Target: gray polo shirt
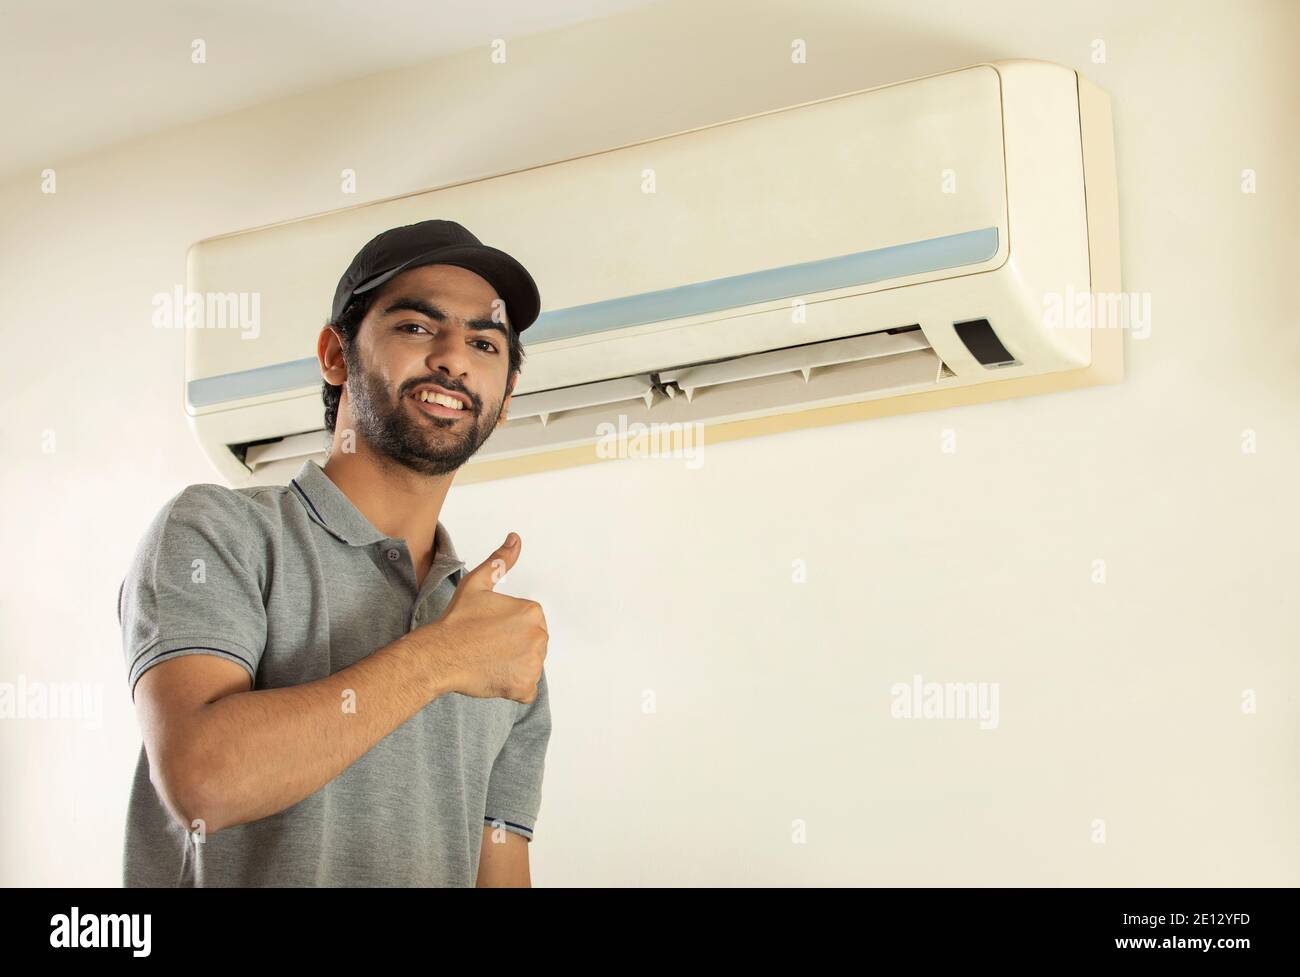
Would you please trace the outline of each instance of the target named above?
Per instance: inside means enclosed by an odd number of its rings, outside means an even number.
[[[148,668],[181,655],[206,654],[228,659],[249,671],[255,690],[291,686],[327,677],[441,615],[466,569],[439,521],[433,565],[417,591],[413,561],[404,540],[386,537],[372,525],[314,461],[307,460],[288,486],[231,489],[213,484],[191,485],[170,500],[149,524],[121,587],[119,609],[130,691]],[[125,886],[474,886],[484,825],[532,837],[540,805],[544,763],[551,725],[545,671],[532,704],[447,693],[432,701],[317,792],[275,815],[218,831],[199,844],[171,817],[151,784],[146,750],[140,749],[129,801],[124,856]]]

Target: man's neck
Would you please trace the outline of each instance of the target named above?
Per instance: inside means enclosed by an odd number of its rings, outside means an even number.
[[[381,458],[359,444],[355,452],[346,453],[333,449],[322,469],[376,529],[389,537],[405,539],[416,570],[417,581],[422,582],[432,562],[436,528],[445,498],[454,478],[454,473],[442,476],[424,476],[387,459]]]

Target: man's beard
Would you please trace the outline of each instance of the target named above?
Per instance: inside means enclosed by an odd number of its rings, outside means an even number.
[[[406,406],[407,395],[402,395],[393,404],[388,391],[378,376],[362,369],[359,363],[349,363],[347,386],[351,416],[358,435],[378,454],[423,475],[436,476],[452,473],[463,466],[490,436],[500,415],[504,399],[490,412],[481,410],[479,400],[469,391],[453,386],[446,388],[463,394],[471,403],[464,410],[468,417],[461,419],[436,417],[420,413],[418,417],[411,415],[419,411]],[[490,423],[481,425],[480,421],[487,414],[491,414]],[[426,382],[440,382],[432,378]]]

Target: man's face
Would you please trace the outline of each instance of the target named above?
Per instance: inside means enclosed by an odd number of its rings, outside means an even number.
[[[509,359],[506,313],[493,287],[475,273],[457,266],[431,265],[411,269],[382,285],[345,356],[348,368],[345,396],[353,428],[377,452],[423,475],[442,475],[456,471],[478,450],[498,424],[509,399],[506,389]],[[432,384],[465,400],[460,411],[420,402],[415,390]]]

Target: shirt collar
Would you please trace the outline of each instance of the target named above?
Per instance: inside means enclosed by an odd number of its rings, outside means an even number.
[[[306,459],[291,483],[291,489],[304,504],[312,518],[335,537],[352,546],[365,546],[389,539],[383,533],[376,529],[344,493],[313,459]],[[442,523],[437,521],[434,548],[435,560],[463,568],[464,563],[458,559],[449,534]]]

